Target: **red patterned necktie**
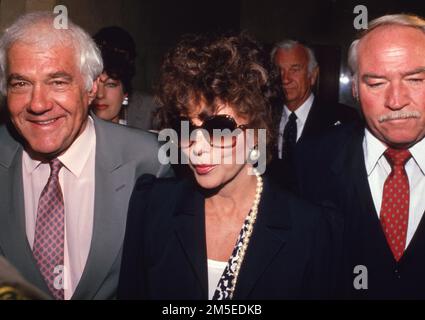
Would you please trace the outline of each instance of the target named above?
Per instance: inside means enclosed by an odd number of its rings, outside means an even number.
[[[392,251],[395,260],[399,261],[405,250],[409,213],[409,202],[410,198],[409,191],[409,181],[405,169],[405,165],[411,157],[409,150],[403,149],[389,149],[385,152],[385,156],[390,164],[392,169],[384,184],[383,195],[380,216],[381,223],[388,243]]]
[[[63,165],[58,159],[54,159],[49,163],[51,171],[49,179],[40,196],[37,215],[33,253],[40,271],[48,287],[55,299],[60,300],[64,299],[63,281],[62,277],[64,262],[64,203],[58,175]]]

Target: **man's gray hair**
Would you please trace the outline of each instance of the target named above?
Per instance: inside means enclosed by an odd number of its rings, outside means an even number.
[[[100,51],[88,33],[68,19],[68,29],[56,29],[54,26],[55,15],[50,12],[34,12],[23,15],[19,18],[8,28],[4,32],[0,40],[0,90],[3,95],[7,95],[7,58],[8,52],[13,45],[18,42],[42,47],[48,49],[55,45],[62,45],[70,48],[74,50],[79,68],[85,82],[86,91],[92,90],[93,82],[103,71],[103,63]]]
[[[290,50],[299,45],[303,47],[307,51],[308,57],[308,70],[310,74],[312,73],[314,69],[318,66],[317,60],[314,52],[313,49],[306,45],[298,41],[290,39],[286,39],[275,44],[275,45],[271,52],[271,59],[274,64],[275,55],[278,49]]]
[[[358,47],[361,40],[368,34],[375,29],[382,26],[389,25],[394,25],[412,27],[420,30],[425,33],[425,20],[418,16],[406,14],[394,14],[392,15],[386,15],[373,20],[369,24],[368,29],[361,33],[357,39],[353,41],[350,47],[348,55],[348,64],[352,73],[354,80],[355,85],[357,85],[358,61]]]

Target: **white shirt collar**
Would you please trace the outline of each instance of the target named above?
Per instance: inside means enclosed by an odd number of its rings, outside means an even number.
[[[365,163],[368,176],[371,174],[374,169],[388,147],[382,142],[378,139],[366,128],[365,131],[365,136],[363,144],[363,147],[365,159]],[[423,139],[417,143],[410,148],[409,149],[412,155],[412,157],[424,175],[425,175],[425,139]]]
[[[86,126],[84,130],[66,151],[65,153],[58,157],[58,158],[62,163],[71,173],[77,177],[80,176],[86,163],[87,163],[91,151],[95,146],[95,130],[93,120],[89,115]],[[24,149],[23,156],[23,161],[26,171],[30,174],[38,168],[42,161],[35,160],[30,157],[28,153]]]
[[[378,139],[366,128],[365,131],[365,136],[363,144],[364,155],[365,159],[365,164],[368,177],[372,172],[376,166],[378,162],[383,155],[387,148],[387,146]]]
[[[303,125],[306,121],[311,108],[314,101],[314,95],[312,92],[310,95],[302,105],[294,111],[295,115],[297,116],[297,120],[299,120]],[[290,114],[293,112],[288,109],[287,105],[284,105],[283,113],[284,113],[286,119],[288,119]]]
[[[423,139],[411,147],[409,150],[411,153],[413,158],[424,175],[425,175],[425,138],[423,138]]]

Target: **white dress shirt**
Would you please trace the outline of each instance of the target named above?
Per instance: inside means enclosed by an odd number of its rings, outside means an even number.
[[[212,300],[213,297],[218,285],[219,281],[220,280],[227,265],[227,262],[218,261],[214,260],[208,259],[208,278],[209,296],[209,300]]]
[[[297,142],[301,136],[311,108],[314,101],[314,96],[312,92],[305,102],[298,108],[294,112],[297,117],[296,123],[297,125]],[[288,108],[286,105],[284,105],[281,119],[279,129],[278,143],[279,153],[279,158],[282,159],[282,148],[284,128],[289,120],[289,117],[292,112]]]
[[[406,249],[412,239],[425,210],[425,138],[413,146],[409,150],[413,157],[406,163],[405,168],[409,181],[410,193],[408,226],[406,244]],[[369,185],[371,190],[373,200],[377,214],[380,215],[384,184],[386,179],[391,172],[391,167],[383,153],[389,148],[379,140],[366,128],[365,137],[363,143],[363,148]]]
[[[82,133],[74,142],[64,154],[58,157],[63,166],[59,173],[59,182],[63,193],[65,213],[64,276],[64,289],[65,299],[70,300],[80,280],[88,258],[92,236],[94,211],[96,135],[93,120],[89,117],[86,127]],[[31,248],[33,248],[37,215],[38,202],[42,191],[47,183],[50,173],[50,164],[31,159],[28,153],[24,151],[22,160],[26,229],[26,234]]]

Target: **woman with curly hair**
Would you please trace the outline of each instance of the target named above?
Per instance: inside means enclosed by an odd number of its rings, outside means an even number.
[[[322,298],[327,296],[329,284],[329,230],[320,210],[285,192],[262,176],[257,164],[264,151],[270,153],[273,136],[270,102],[274,97],[273,83],[277,74],[268,72],[267,58],[260,46],[244,33],[237,36],[207,37],[187,36],[167,54],[162,66],[159,89],[160,110],[158,115],[163,128],[175,128],[179,146],[193,174],[193,179],[157,179],[152,176],[142,176],[138,181],[131,197],[118,296],[122,299],[277,299]]]

